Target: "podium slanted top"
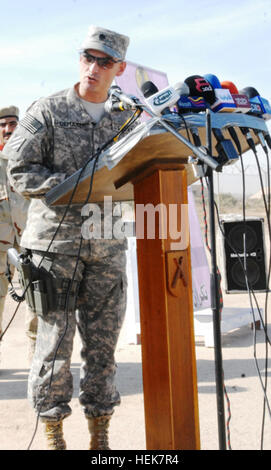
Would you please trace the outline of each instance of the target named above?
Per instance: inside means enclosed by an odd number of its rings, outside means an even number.
[[[80,204],[88,202],[103,202],[105,196],[112,196],[113,201],[134,200],[133,187],[133,180],[148,169],[155,168],[162,168],[177,169],[184,166],[187,172],[187,184],[190,185],[199,179],[194,173],[192,166],[187,160],[193,153],[190,148],[164,129],[158,123],[158,118],[153,118],[140,124],[129,134],[101,153],[95,166],[92,189],[89,199],[87,200],[94,167],[94,159],[90,158],[88,163],[84,169],[80,169],[46,194],[45,201],[47,205],[64,205],[70,202],[72,196],[71,204]],[[227,126],[249,127],[268,132],[264,119],[247,116],[242,114],[212,113],[212,126],[222,129],[227,139]],[[186,139],[192,140],[188,133],[190,127],[197,127],[203,147],[206,141],[206,121],[205,114],[185,115],[186,126],[182,123],[177,131]],[[236,129],[243,152],[249,149],[247,142],[240,130]],[[213,157],[218,156],[214,150]],[[259,139],[255,137],[255,145]]]

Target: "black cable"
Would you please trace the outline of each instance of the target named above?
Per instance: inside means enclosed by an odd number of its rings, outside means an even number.
[[[260,166],[256,150],[254,153],[259,174],[262,194],[263,199],[265,207],[267,220],[268,224],[269,242],[271,242],[270,214],[270,178],[269,157],[267,148],[264,147],[264,151],[266,156],[267,164],[267,202],[266,199],[266,195],[264,191],[264,187],[261,172]],[[262,418],[261,441],[261,450],[263,449],[264,433],[264,429],[266,410],[266,405],[270,414],[270,409],[266,397],[268,381],[268,342],[266,337],[265,346],[265,368],[264,387],[264,391],[263,414]],[[267,288],[265,302],[265,323],[267,326],[267,314],[268,300],[269,286],[271,266],[271,253],[270,253],[268,274],[267,279]]]
[[[16,307],[14,312],[6,327],[3,331],[1,335],[0,336],[0,340],[1,342],[2,338],[10,326],[14,319],[20,306],[21,301]]]
[[[243,270],[243,272],[249,286],[249,292],[255,297],[255,293],[249,284],[247,276],[247,273],[245,269],[241,258],[239,254],[231,244],[228,238],[227,238],[223,229],[220,222],[220,218],[217,206],[215,203],[216,212],[217,212],[218,225],[221,232],[228,245],[235,254],[239,261]],[[257,302],[256,301],[256,297],[255,299],[254,297],[255,302],[257,305],[258,312],[261,322],[263,328],[265,332],[267,338],[271,346],[271,343],[268,337],[266,326],[261,315],[261,313]],[[245,207],[243,204],[243,213],[243,217],[245,217]],[[243,203],[244,205],[245,204],[245,200],[244,193],[243,191]],[[254,313],[253,311],[253,307],[251,304],[252,310],[252,314]],[[244,172],[244,168],[242,164],[242,169]],[[244,220],[244,224],[246,222],[245,218]],[[255,315],[254,317],[254,323],[255,321]]]
[[[191,143],[191,140],[189,132],[187,123],[183,115],[182,114],[178,114],[179,116],[180,118],[181,116],[182,121],[183,121],[187,136],[188,141]]]
[[[269,286],[270,271],[271,263],[269,263],[269,270],[266,294],[265,319],[265,322],[264,322],[259,309],[258,303],[256,303],[258,310],[259,316],[265,333],[266,345],[265,377],[265,385],[263,382],[257,358],[256,351],[256,324],[253,305],[252,304],[251,295],[253,295],[256,302],[255,293],[249,284],[247,275],[246,262],[246,247],[244,246],[245,251],[244,260],[244,266],[239,255],[234,248],[230,243],[225,234],[221,226],[220,219],[217,206],[216,207],[217,215],[219,227],[226,241],[230,247],[236,254],[241,264],[245,277],[247,289],[249,296],[254,323],[254,339],[253,343],[254,347],[254,358],[256,367],[262,388],[264,396],[263,415],[262,425],[261,442],[261,449],[263,445],[264,422],[265,416],[265,411],[266,405],[271,417],[271,411],[268,400],[266,390],[267,392],[267,369],[268,365],[267,348],[267,343],[271,344],[268,336],[267,329],[267,298],[269,290],[268,286]],[[268,184],[268,205],[266,202],[259,163],[258,160],[256,150],[254,152],[256,158],[260,179],[264,203],[268,222],[268,226],[269,236],[270,238],[270,184]],[[241,161],[243,184],[243,219],[244,223],[246,222],[245,207],[245,179],[244,168],[242,159],[242,155],[240,153]]]
[[[27,449],[29,451],[32,444],[36,434],[40,415],[43,404],[48,395],[50,391],[53,377],[54,368],[58,350],[66,334],[69,325],[68,316],[69,297],[75,277],[79,261],[83,238],[81,233],[79,247],[71,281],[70,282],[68,291],[66,295],[65,304],[65,327],[56,347],[52,363],[52,371],[51,371],[49,384],[47,392],[42,401],[39,407],[37,415],[35,428],[30,442]],[[116,135],[112,138],[97,151],[94,156],[90,158],[86,164],[84,165],[83,170],[90,161],[94,159],[94,162],[91,174],[90,184],[88,193],[84,203],[85,204],[87,203],[90,197],[92,191],[94,175],[96,166],[98,162],[101,152],[132,125],[140,116],[142,111],[138,112],[136,111],[133,115],[125,124]],[[76,185],[69,200],[68,205],[70,206],[82,173],[81,171],[77,180]],[[47,249],[46,253],[47,253],[60,227],[64,220],[64,216],[63,216],[53,238],[50,243]],[[45,256],[45,254],[39,264],[39,268]],[[64,215],[66,216],[68,210],[65,210]]]
[[[38,266],[39,269],[41,265],[53,242],[56,237],[59,230],[61,226],[64,221],[69,209],[81,178],[87,165],[104,149],[102,147],[102,150],[98,150],[83,166],[81,169],[79,174],[67,205],[66,205],[64,213],[54,234]],[[25,299],[25,295],[29,287],[30,287],[31,282],[31,280],[25,288],[20,298],[18,297],[19,307],[18,305],[13,315],[11,320],[8,324],[8,325],[5,329],[0,336],[0,342],[14,319],[20,305],[24,300]],[[113,140],[116,136],[112,139]],[[14,300],[16,300],[15,297]]]
[[[264,395],[263,412],[262,424],[261,435],[261,451],[263,448],[264,424],[265,420],[265,411],[267,406],[270,415],[271,417],[271,412],[267,395],[267,380],[268,358],[268,341],[270,345],[270,343],[267,332],[267,301],[269,289],[270,268],[271,264],[269,261],[269,266],[267,284],[265,306],[265,325],[264,329],[265,333],[266,354],[265,365],[265,382],[263,382],[256,354],[256,326],[254,326],[254,355],[255,363],[261,384],[263,391]],[[268,225],[269,239],[270,237],[270,184],[268,184],[268,204],[266,201],[260,167],[256,150],[256,148],[253,152],[255,156],[257,164],[260,180],[262,190],[262,194],[265,207]],[[247,290],[249,289],[247,277],[246,278]],[[246,262],[246,255],[245,257],[245,264]],[[245,272],[246,270],[246,263],[245,265]]]
[[[220,222],[220,218],[217,206],[215,206],[216,208],[218,222],[220,230],[227,243],[234,252],[238,259],[243,269],[245,277],[247,278],[247,275],[243,265],[241,257],[239,255],[233,246],[231,245],[224,232]],[[242,207],[243,215],[243,219],[244,225],[246,222],[245,201],[245,174],[242,156],[242,154],[240,154],[240,158],[242,170],[243,192],[243,209]],[[262,325],[269,342],[270,342],[269,338],[268,337],[267,330],[263,321],[258,304],[257,304],[259,316],[261,320]],[[249,285],[249,291],[255,296],[253,289]],[[270,224],[268,221],[269,229],[269,233],[270,231]],[[248,283],[248,278],[247,281]],[[254,320],[255,322],[255,317]]]
[[[228,417],[226,422],[227,436],[227,443],[229,450],[232,450],[230,436],[230,428],[231,412],[230,401],[225,384],[224,377],[224,370],[223,372],[223,390],[227,403]],[[205,243],[207,248],[210,253],[211,249],[209,245],[208,236],[208,229],[207,216],[205,200],[204,193],[204,189],[203,180],[204,179],[200,178],[201,186],[202,201],[204,217],[205,235]],[[222,278],[218,266],[216,266],[218,280],[219,282],[219,293],[218,291],[219,297],[219,315],[223,314],[222,313],[223,307],[223,296],[222,292],[221,283]],[[217,207],[216,205],[215,203],[215,207]],[[207,183],[208,186],[208,180]]]
[[[200,178],[201,186],[202,192],[201,190],[203,209],[204,217],[205,235],[205,244],[210,254],[211,250],[208,239],[208,231],[207,214],[205,201],[204,192],[203,180],[204,179]],[[219,309],[219,313],[221,314],[223,306],[223,296],[221,286],[221,279],[222,279],[220,271],[218,267],[219,266],[216,266],[217,274],[219,282],[219,302],[220,300]],[[208,185],[208,182],[205,183]]]
[[[260,319],[265,333],[266,343],[266,351],[265,382],[265,386],[263,383],[258,363],[256,352],[256,323],[255,319],[254,310],[251,299],[251,294],[255,295],[248,283],[246,264],[246,256],[245,254],[244,266],[239,255],[236,251],[230,244],[221,226],[220,221],[218,210],[216,203],[215,202],[215,206],[217,214],[218,223],[224,237],[231,248],[235,253],[238,257],[245,275],[247,290],[249,294],[250,301],[254,324],[254,356],[256,368],[259,376],[264,395],[264,411],[263,413],[265,417],[265,406],[267,405],[270,414],[270,408],[266,392],[267,386],[267,368],[268,364],[267,357],[267,343],[269,340],[267,332],[267,308],[265,308],[266,315],[265,322],[264,322],[260,312],[259,306],[257,304]],[[257,160],[257,164],[259,172],[264,202],[268,221],[268,225],[269,233],[270,235],[270,181],[268,178],[268,205],[266,202],[260,170],[260,166]],[[240,158],[242,170],[243,192],[243,222],[246,223],[245,200],[245,176],[242,155],[240,152]],[[228,443],[230,449],[230,439],[229,422],[231,418],[230,405],[226,390],[224,390],[227,399],[229,416],[227,423]],[[210,247],[208,245],[207,235],[206,214],[206,209],[204,208],[205,236],[206,244],[208,249],[210,250]],[[203,185],[202,187],[202,194],[204,198],[203,189]],[[256,151],[254,151],[256,159],[257,159]],[[269,271],[268,280],[270,276],[270,267]],[[268,296],[268,288],[266,294]],[[264,422],[264,416],[263,418],[263,424]],[[262,434],[263,436],[263,429]]]

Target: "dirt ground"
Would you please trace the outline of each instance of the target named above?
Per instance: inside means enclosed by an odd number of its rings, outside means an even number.
[[[226,436],[232,450],[260,450],[262,429],[264,395],[261,381],[265,381],[266,359],[266,344],[264,330],[256,331],[256,343],[253,331],[248,324],[222,336],[223,365],[226,388],[230,404],[225,400],[225,417],[226,423],[231,413],[228,429],[230,434]],[[27,341],[24,329],[24,306],[22,305],[7,333],[1,346],[0,385],[0,450],[27,450],[32,439],[30,450],[45,450],[46,446],[41,422],[35,433],[36,418],[27,400],[27,380],[29,368],[27,353]],[[117,408],[113,417],[110,432],[110,445],[113,450],[145,450],[144,400],[142,382],[141,344],[127,344],[123,329],[115,356],[118,366],[117,383],[122,396],[122,405]],[[196,348],[201,446],[202,450],[219,450],[215,373],[214,349],[206,347],[202,337],[196,337]],[[71,406],[73,410],[72,415],[64,421],[64,432],[69,450],[87,450],[89,440],[87,425],[78,401],[78,388],[80,368],[80,340],[76,334],[71,368],[74,379],[74,393]],[[247,296],[241,295],[225,297],[225,303],[229,306],[249,306]],[[270,416],[267,408],[264,430],[264,449],[271,449],[271,435]],[[8,299],[5,315],[5,324],[10,319],[15,307],[14,300]],[[259,294],[259,300],[261,307],[264,301],[263,295]],[[270,376],[270,367],[267,363],[267,375]],[[270,326],[268,326],[268,333],[270,338]],[[270,324],[270,313],[267,318]],[[270,396],[269,388],[266,393]]]
[[[263,329],[253,331],[249,323],[222,336],[222,350],[224,377],[227,396],[225,394],[225,419],[227,427],[227,447],[233,450],[271,450],[271,429],[270,408],[265,407],[265,417],[263,421],[264,409],[264,389],[270,398],[270,365],[268,359],[270,352],[270,346],[265,337],[270,338],[271,328],[270,308],[268,303],[266,323],[267,336]],[[1,345],[0,380],[0,450],[46,450],[46,445],[41,422],[36,428],[36,417],[27,400],[27,381],[29,369],[27,346],[24,322],[24,305],[22,305],[4,338]],[[116,380],[122,397],[122,405],[115,410],[110,430],[110,445],[113,450],[146,450],[144,411],[144,399],[142,379],[141,344],[128,344],[125,325],[120,336],[116,354],[118,368]],[[203,337],[195,336],[197,368],[201,450],[219,450],[216,383],[215,376],[215,348],[205,346]],[[71,405],[74,413],[64,421],[64,431],[68,450],[87,450],[89,441],[87,425],[78,401],[78,391],[80,368],[80,339],[76,333],[71,368],[74,380],[74,392]],[[249,308],[250,303],[248,294],[224,295],[224,307]],[[4,318],[4,326],[8,323],[17,305],[8,297]],[[265,294],[256,294],[261,309],[265,307]],[[253,215],[261,215],[252,204]],[[222,211],[229,213],[230,206],[222,207]],[[240,212],[240,207],[235,206],[235,212]],[[202,224],[202,211],[199,218]]]

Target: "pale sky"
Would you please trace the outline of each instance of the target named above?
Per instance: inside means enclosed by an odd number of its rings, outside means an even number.
[[[194,74],[203,75],[209,73],[215,74],[220,81],[227,80],[234,82],[238,89],[248,86],[254,86],[261,95],[271,101],[271,63],[270,59],[271,43],[271,0],[229,0],[225,2],[218,0],[138,0],[132,3],[125,0],[105,1],[77,0],[14,0],[8,3],[7,0],[0,0],[1,22],[0,73],[0,105],[16,104],[20,109],[22,117],[28,107],[34,100],[71,86],[78,81],[79,63],[78,49],[91,23],[128,35],[131,39],[126,59],[141,65],[165,72],[171,85],[175,84]]]
[[[126,34],[131,38],[127,57],[130,61],[165,72],[171,84],[181,81],[193,74],[203,75],[209,72],[217,75],[220,80],[232,80],[239,90],[246,86],[254,86],[265,97],[271,101],[271,87],[270,83],[271,69],[270,53],[271,47],[271,0],[229,0],[225,2],[218,0],[138,0],[132,3],[125,0],[105,1],[77,0],[14,0],[10,2],[0,0],[1,21],[0,76],[0,103],[7,104],[11,102],[18,105],[23,113],[34,100],[70,86],[78,80],[78,50],[90,24],[96,24]]]

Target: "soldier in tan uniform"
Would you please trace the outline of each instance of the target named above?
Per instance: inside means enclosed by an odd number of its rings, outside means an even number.
[[[12,247],[19,247],[23,230],[25,226],[28,206],[28,202],[17,193],[9,183],[6,176],[7,166],[7,158],[5,154],[5,147],[18,124],[19,118],[19,109],[15,106],[8,106],[0,109],[0,140],[1,144],[0,161],[0,336],[2,328],[2,320],[5,302],[8,290],[8,280],[6,275],[7,267],[7,250]],[[36,318],[31,318],[27,328],[27,332],[33,340],[31,343],[31,350],[35,341],[36,325]],[[14,271],[14,267],[10,266],[11,271]],[[27,315],[27,323],[29,319]]]
[[[126,307],[126,257],[127,241],[123,239],[86,239],[81,236],[83,204],[70,204],[62,225],[59,225],[67,206],[47,206],[44,201],[45,194],[79,169],[106,143],[118,134],[123,125],[133,115],[129,110],[122,113],[105,111],[104,105],[108,98],[108,91],[115,76],[121,75],[125,69],[125,55],[130,38],[103,28],[91,26],[83,43],[80,55],[80,81],[75,86],[34,103],[20,123],[7,147],[7,154],[9,158],[9,179],[16,190],[30,201],[27,223],[21,242],[23,247],[31,250],[33,264],[43,270],[51,289],[48,308],[42,308],[39,319],[36,349],[30,373],[28,390],[29,398],[40,418],[44,422],[49,448],[55,450],[67,448],[62,431],[62,420],[72,413],[69,403],[72,397],[73,385],[70,365],[76,322],[82,341],[81,355],[82,359],[79,399],[87,419],[91,437],[90,449],[108,449],[108,426],[114,407],[120,403],[120,396],[114,381],[116,369],[114,354]],[[44,291],[39,294],[44,297]]]

